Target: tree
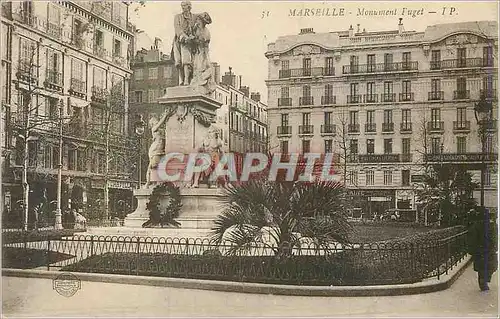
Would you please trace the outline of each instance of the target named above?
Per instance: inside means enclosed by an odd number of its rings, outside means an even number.
[[[451,164],[440,164],[436,165],[431,165],[425,174],[423,182],[416,191],[417,196],[420,201],[424,203],[424,208],[431,217],[440,221],[440,225],[444,227],[460,224],[466,224],[468,212],[477,206],[476,200],[472,196],[474,189],[478,187],[477,183],[472,181],[472,175],[463,167]]]
[[[345,190],[339,183],[327,182],[302,183],[298,182],[272,182],[264,178],[258,178],[238,185],[228,184],[225,189],[227,197],[222,200],[226,207],[215,221],[215,225],[212,229],[212,239],[217,244],[227,241],[233,244],[230,254],[234,254],[247,250],[256,244],[260,244],[273,250],[276,256],[281,257],[291,256],[291,248],[300,245],[300,237],[309,237],[317,247],[327,249],[334,243],[347,243],[351,228],[345,215]],[[267,235],[274,241],[274,245],[264,240]]]
[[[352,156],[356,155],[351,153],[349,134],[348,136],[348,122],[346,114],[343,111],[338,117],[338,123],[339,123],[336,127],[336,143],[340,152],[340,160],[342,164],[342,168],[343,182],[345,186],[347,183],[348,163],[353,160]]]

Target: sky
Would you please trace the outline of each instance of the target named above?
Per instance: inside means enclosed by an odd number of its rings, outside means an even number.
[[[268,62],[264,54],[267,49],[267,44],[275,41],[279,36],[299,33],[301,28],[314,28],[314,32],[346,31],[351,24],[356,29],[358,24],[367,31],[397,30],[398,19],[402,17],[405,31],[424,31],[428,25],[481,20],[498,20],[498,5],[496,1],[484,2],[407,2],[387,1],[383,2],[369,1],[364,2],[316,1],[289,2],[279,1],[205,1],[192,1],[192,13],[208,12],[212,19],[212,24],[208,25],[211,34],[210,53],[212,62],[220,63],[222,75],[231,65],[234,73],[242,76],[242,84],[250,87],[251,91],[261,92],[263,102],[267,101],[267,90],[265,82],[268,76]],[[180,1],[157,1],[147,0],[144,7],[132,4],[129,15],[131,22],[144,32],[138,39],[138,49],[151,47],[155,36],[162,40],[162,52],[170,54],[173,37],[173,16],[181,12]],[[358,16],[358,11],[361,7],[370,10],[397,10],[397,15],[387,17],[373,16]],[[298,16],[299,9],[329,9],[330,16]],[[343,8],[344,15],[331,16],[334,8],[338,15]],[[296,9],[296,16],[291,16],[290,11]]]

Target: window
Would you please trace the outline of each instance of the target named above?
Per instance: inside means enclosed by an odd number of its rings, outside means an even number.
[[[485,153],[492,153],[493,151],[493,136],[491,135],[487,135],[486,137],[485,144],[484,149],[485,147]]]
[[[80,171],[86,171],[87,169],[87,161],[86,154],[85,150],[81,149],[78,149],[77,152],[77,170]]]
[[[403,138],[402,141],[402,154],[410,154],[411,152],[411,139],[409,138]]]
[[[387,82],[384,82],[384,94],[392,94],[393,92],[393,82],[389,81],[385,81]]]
[[[387,54],[384,54],[384,66],[385,70],[392,70],[393,68],[393,54],[389,53],[385,53]]]
[[[375,146],[375,140],[373,139],[367,139],[366,143],[367,153],[368,154],[374,154]]]
[[[463,92],[467,90],[467,87],[466,78],[462,77],[461,78],[457,78],[457,91]]]
[[[433,137],[431,140],[431,153],[434,154],[440,154],[441,152],[441,139],[438,137]]]
[[[138,69],[134,70],[134,79],[137,80],[143,80],[143,69]]]
[[[368,82],[367,85],[367,92],[366,92],[368,96],[371,96],[375,94],[375,83],[373,82]]]
[[[105,89],[106,87],[106,71],[103,69],[98,67],[94,67],[93,70],[94,70],[94,74],[93,85],[98,88]]]
[[[367,118],[366,120],[367,124],[375,124],[375,112],[374,110],[371,110],[367,111]]]
[[[333,57],[326,57],[325,60],[325,75],[334,75],[334,64]]]
[[[309,85],[305,85],[304,87],[303,85],[303,97],[310,97],[311,95],[311,87]]]
[[[102,31],[98,30],[96,30],[95,33],[95,45],[100,48],[102,48],[104,45],[104,35]]]
[[[431,62],[430,64],[431,70],[435,69],[439,69],[440,67],[441,55],[441,51],[439,50],[432,50],[431,53]]]
[[[487,169],[486,169],[484,173],[484,185],[487,186],[491,186],[492,184],[492,176],[493,172],[491,170]]]
[[[351,139],[350,141],[349,148],[350,154],[358,154],[358,140],[356,139]]]
[[[402,67],[403,69],[407,69],[410,68],[411,64],[411,52],[403,52],[402,57]]]
[[[287,114],[281,114],[281,126],[284,126],[285,127],[289,125],[289,115]]]
[[[486,66],[493,66],[494,61],[493,58],[493,47],[491,46],[485,46],[487,47],[483,47],[483,65]]]
[[[431,122],[435,128],[436,127],[439,125],[438,123],[441,121],[440,113],[441,115],[441,110],[437,108],[433,108],[432,110],[431,108]]]
[[[349,114],[349,123],[352,125],[357,125],[358,123],[358,111],[350,111]]]
[[[82,93],[86,93],[86,75],[85,64],[84,62],[77,59],[72,59],[71,62],[71,89],[78,92]]]
[[[37,76],[36,59],[36,46],[34,42],[23,38],[20,41],[20,50],[21,50],[19,66],[20,72],[26,74],[27,72],[30,76],[35,77]]]
[[[374,72],[375,70],[375,56],[374,54],[371,54],[367,55],[367,71],[370,72]]]
[[[411,109],[402,109],[402,123],[411,123]]]
[[[493,76],[491,75],[489,75],[483,78],[483,89],[484,93],[482,94],[486,94],[486,97],[491,97],[493,96],[492,92],[494,88],[493,83]]]
[[[310,140],[302,140],[302,152],[305,153],[309,153],[310,151]]]
[[[355,96],[358,95],[358,87],[359,87],[358,83],[351,83],[350,86],[350,90],[351,96]]]
[[[281,98],[289,98],[289,87],[281,87]]]
[[[46,109],[45,113],[49,118],[50,119],[57,119],[58,117],[58,100],[55,98],[46,97]]]
[[[370,170],[366,171],[366,185],[371,186],[369,185],[374,185],[374,172],[373,170]]]
[[[389,124],[393,123],[393,114],[392,110],[384,110],[384,122],[385,124]]]
[[[333,142],[330,138],[329,140],[325,140],[324,143],[324,152],[327,153],[332,153],[333,149]]]
[[[411,91],[411,81],[409,80],[404,80],[402,83],[402,92],[405,94],[409,94]]]
[[[458,67],[465,67],[466,65],[466,48],[457,48],[457,61]]]
[[[392,146],[393,142],[392,139],[384,139],[384,154],[392,154]]]
[[[28,166],[32,167],[36,167],[37,165],[38,150],[39,144],[37,141],[28,141]]]
[[[143,101],[143,92],[141,91],[137,91],[133,92],[135,93],[135,102],[138,103],[142,103]]]
[[[281,62],[281,69],[284,70],[289,70],[289,62],[288,60],[284,60],[282,61]]]
[[[402,170],[402,175],[401,173],[402,179],[402,186],[410,186],[410,170]]]
[[[332,97],[333,95],[333,85],[329,84],[327,84],[325,85],[325,89],[324,93],[325,97]]]
[[[152,103],[156,102],[156,90],[148,90],[148,103]]]
[[[431,79],[431,92],[439,92],[441,90],[440,79]]]
[[[61,21],[61,11],[59,7],[57,5],[53,4],[49,4],[48,8],[48,12],[49,24],[48,31],[51,35],[53,31],[53,27],[55,27],[59,28]]]
[[[467,119],[466,114],[466,107],[461,107],[457,108],[457,123],[463,124],[466,123]]]
[[[76,170],[77,168],[78,158],[77,153],[77,149],[72,146],[68,146],[68,159],[67,157],[68,165],[68,170]]]
[[[148,80],[149,79],[157,79],[158,77],[158,68],[149,68]]]
[[[350,57],[350,65],[351,73],[355,73],[358,72],[359,58],[358,56],[353,55],[351,56]]]
[[[358,183],[358,171],[349,171],[348,178],[348,180],[349,184],[353,185],[357,185]]]
[[[392,183],[392,171],[388,170],[384,170],[384,185],[391,185]]]
[[[312,114],[309,113],[303,113],[302,116],[302,124],[305,126],[309,126],[311,123],[310,115]]]
[[[466,139],[466,137],[464,136],[459,136],[456,138],[457,142],[457,153],[459,154],[463,154],[467,152]]]
[[[121,57],[122,55],[122,46],[120,41],[116,39],[114,41],[113,52],[113,56],[117,57]]]
[[[331,125],[332,123],[332,114],[334,113],[330,112],[324,112],[324,124],[327,125]]]

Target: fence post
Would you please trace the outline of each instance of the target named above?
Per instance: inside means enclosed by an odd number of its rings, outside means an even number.
[[[140,239],[138,236],[137,241],[137,248],[136,265],[136,275],[139,275],[139,271],[140,255]]]
[[[91,246],[90,253],[90,257],[94,255],[94,236],[91,236]]]
[[[440,278],[440,259],[439,255],[440,251],[439,246],[439,242],[438,239],[435,243],[436,257],[437,277],[438,281]]]
[[[47,270],[50,270],[50,248],[51,244],[50,237],[48,238],[47,253]]]

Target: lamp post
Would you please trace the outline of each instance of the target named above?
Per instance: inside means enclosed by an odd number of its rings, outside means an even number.
[[[145,123],[143,119],[142,115],[139,115],[139,119],[135,122],[135,132],[138,137],[139,143],[139,149],[138,156],[139,154],[138,165],[138,188],[140,188],[142,183],[141,179],[142,175],[142,137],[145,131]]]
[[[485,178],[486,164],[485,160],[486,150],[487,128],[488,124],[491,119],[492,105],[491,101],[487,101],[483,95],[479,102],[475,104],[474,110],[475,116],[478,126],[478,133],[481,143],[481,167],[480,190],[480,205],[484,210],[484,188]]]
[[[61,200],[62,186],[62,161],[63,139],[63,100],[60,100],[59,105],[59,139],[58,168],[57,191],[57,206],[55,214],[55,222],[54,229],[63,229],[62,222]]]

